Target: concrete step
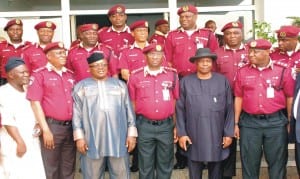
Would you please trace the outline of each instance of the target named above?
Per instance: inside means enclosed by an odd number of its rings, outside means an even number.
[[[287,179],[299,179],[297,172],[296,165],[295,161],[294,144],[289,144],[288,149],[289,147],[289,156],[287,166]],[[189,179],[188,169],[182,169],[180,170],[173,170],[173,171],[171,179]],[[242,174],[241,163],[239,153],[239,144],[237,147],[237,163],[236,176],[232,178],[237,179],[242,179]],[[265,157],[263,157],[261,165],[260,175],[260,179],[269,179],[268,175],[267,164],[264,158]],[[76,174],[75,179],[82,179],[81,173],[79,171],[79,160],[77,160],[76,170]],[[131,179],[138,179],[138,172],[134,172],[136,173],[131,173]],[[207,170],[204,170],[203,175],[204,179],[208,178],[208,174]],[[109,175],[107,172],[105,175],[105,179],[109,179]]]

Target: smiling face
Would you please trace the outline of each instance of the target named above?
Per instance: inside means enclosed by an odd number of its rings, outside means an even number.
[[[93,78],[99,80],[103,80],[107,79],[108,69],[108,61],[106,59],[103,59],[96,61],[90,64],[89,65],[90,72]]]
[[[41,29],[37,30],[37,32],[40,44],[43,45],[47,45],[45,44],[51,43],[52,39],[54,35],[54,30],[53,30],[50,28],[39,28]]]
[[[184,30],[191,30],[196,28],[197,14],[195,14],[191,12],[184,12],[179,15],[179,22],[181,26]]]
[[[48,60],[55,68],[60,69],[66,64],[66,50],[62,48],[55,48],[57,49],[53,49],[47,52],[47,56]]]
[[[253,64],[258,67],[265,67],[269,64],[270,60],[269,55],[270,50],[259,49],[251,48],[249,50],[249,60],[251,64]]]

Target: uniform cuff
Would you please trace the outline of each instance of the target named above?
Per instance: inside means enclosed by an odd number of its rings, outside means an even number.
[[[137,129],[135,126],[131,126],[129,127],[128,128],[128,132],[127,136],[130,137],[137,137],[138,136]]]
[[[84,138],[84,134],[82,130],[81,129],[77,129],[73,131],[73,133],[74,141],[75,141],[79,139],[83,139]]]

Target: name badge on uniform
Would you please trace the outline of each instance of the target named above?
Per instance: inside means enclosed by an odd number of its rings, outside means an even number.
[[[203,44],[197,36],[195,39],[197,49],[202,48],[204,48],[204,45]]]
[[[166,83],[162,83],[163,89],[162,91],[163,95],[163,100],[165,101],[169,101],[170,99],[170,95],[168,87],[168,84]]]
[[[165,101],[169,101],[170,99],[170,94],[168,89],[166,88],[167,89],[163,89],[163,100]]]
[[[269,80],[267,80],[268,85],[267,90],[267,98],[274,98],[274,89],[271,85],[271,81]]]

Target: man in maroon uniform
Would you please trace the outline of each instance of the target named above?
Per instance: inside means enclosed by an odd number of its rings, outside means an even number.
[[[161,20],[156,21],[155,26],[155,30],[154,34],[150,37],[149,42],[152,43],[156,43],[164,46],[166,38],[166,36],[169,31],[169,23],[168,21],[164,19],[159,19]]]
[[[9,21],[8,21],[4,29],[7,33],[9,40],[5,40],[0,42],[0,64],[1,76],[0,85],[2,85],[6,83],[6,73],[4,69],[5,66],[9,57],[20,57],[22,51],[25,46],[32,44],[28,42],[25,43],[22,39],[23,33],[23,24],[21,20],[19,19],[13,19]]]
[[[139,20],[134,22],[130,25],[130,29],[135,40],[133,45],[125,49],[121,52],[119,60],[118,69],[120,69],[122,78],[127,81],[131,72],[136,69],[138,69],[146,65],[146,58],[143,53],[142,51],[145,47],[149,45],[147,41],[148,35],[148,22],[144,20]]]
[[[109,62],[109,75],[112,76],[117,76],[116,65],[117,67],[117,61],[116,57],[109,46],[97,42],[97,38],[98,38],[97,34],[98,26],[97,24],[85,24],[80,26],[79,30],[80,32],[81,42],[73,47],[69,52],[67,59],[67,62],[66,67],[74,72],[74,74],[76,82],[91,76],[88,64],[86,60],[93,52],[96,52],[103,53],[106,60],[107,58]]]
[[[282,179],[286,177],[286,168],[288,152],[288,125],[291,114],[292,101],[295,82],[292,77],[290,68],[286,68],[276,64],[271,60],[269,55],[272,44],[264,39],[260,39],[249,42],[249,59],[250,63],[239,69],[236,76],[234,92],[235,96],[235,136],[240,139],[240,145],[243,179],[250,179],[259,178],[259,172],[262,154],[264,153],[268,165],[269,175],[269,179]],[[282,109],[288,108],[288,119],[284,114]]]
[[[31,100],[31,105],[36,118],[42,130],[41,144],[42,154],[47,179],[74,179],[74,173],[76,154],[76,148],[73,139],[72,119],[73,111],[72,89],[75,83],[72,72],[63,66],[66,64],[66,50],[61,42],[55,42],[53,43],[49,43],[44,49],[48,61],[47,65],[34,71],[32,74],[29,87],[28,86],[27,99]]]
[[[173,140],[176,140],[176,132],[174,133],[175,118],[173,116],[175,113],[175,102],[179,95],[179,83],[176,71],[177,70],[162,66],[164,52],[161,45],[152,44],[142,50],[147,55],[147,65],[132,72],[128,82],[129,94],[137,116],[137,127],[139,135],[138,140],[139,179],[151,179],[156,178],[161,179],[165,178],[167,179],[171,178],[172,170],[173,169],[172,165],[174,157],[174,145]]]
[[[273,51],[270,55],[272,60],[273,60],[277,63],[282,64],[286,66],[293,67],[293,68],[297,66],[300,62],[300,46],[298,40],[298,38],[300,30],[298,27],[289,25],[290,26],[283,26],[278,30],[276,31],[278,40],[278,48],[275,48],[274,53]]]
[[[22,56],[28,69],[31,74],[33,70],[44,66],[47,64],[47,60],[46,56],[43,51],[44,47],[48,44],[51,43],[54,35],[54,30],[56,29],[56,25],[53,22],[49,21],[43,21],[36,24],[34,28],[37,30],[37,34],[39,39],[39,42],[25,48],[24,49],[22,53]]]
[[[120,50],[127,47],[133,43],[134,39],[131,34],[130,29],[126,24],[127,18],[125,5],[117,4],[113,6],[108,10],[108,17],[112,25],[112,26],[108,27],[104,27],[99,30],[98,35],[98,42],[111,46],[117,56],[119,56],[120,52]]]
[[[239,22],[229,22],[229,23],[225,24],[221,31],[224,33],[224,46],[218,48],[215,52],[218,57],[216,61],[216,71],[224,75],[228,80],[231,86],[232,91],[233,89],[233,85],[235,77],[237,70],[248,63],[248,50],[243,43],[243,36],[242,31],[243,25]],[[236,163],[236,141],[234,138],[230,147],[230,154],[227,159],[223,161],[223,179],[228,179],[235,175]]]
[[[179,16],[180,28],[177,29],[170,32],[169,33],[166,40],[165,46],[166,60],[170,63],[172,67],[176,69],[180,77],[196,72],[196,66],[189,62],[189,58],[195,54],[196,49],[205,47],[211,49],[211,51],[215,51],[218,47],[218,43],[216,38],[213,33],[208,29],[199,29],[196,24],[198,13],[197,8],[191,5],[186,5],[179,8],[177,13]]]
[[[198,13],[197,8],[191,5],[186,5],[179,8],[177,12],[179,19],[180,27],[177,29],[169,32],[165,44],[165,49],[166,59],[169,64],[170,65],[177,70],[180,79],[184,76],[188,75],[192,73],[196,72],[196,66],[189,62],[189,58],[193,56],[198,48],[204,48],[202,47],[210,48],[212,52],[218,48],[218,44],[217,40],[212,31],[208,29],[199,29],[196,24]],[[182,169],[186,167],[187,163],[187,159],[182,155],[183,151],[178,151],[181,149],[177,144],[177,149],[176,156],[177,162],[174,167],[176,169]]]

